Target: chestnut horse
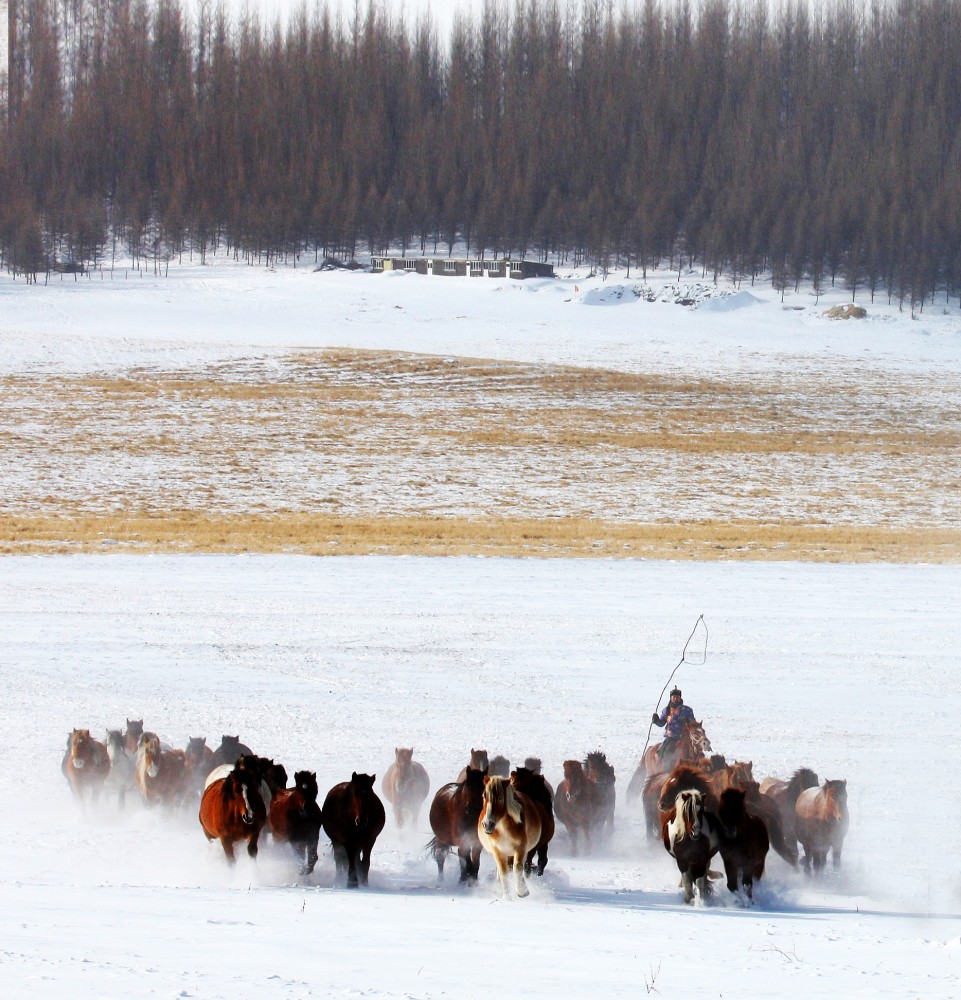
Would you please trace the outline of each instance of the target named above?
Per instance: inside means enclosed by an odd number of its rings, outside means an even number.
[[[213,782],[205,789],[200,803],[199,818],[203,830],[209,841],[219,839],[229,864],[235,862],[234,844],[240,841],[247,841],[247,854],[253,859],[257,856],[259,835],[266,821],[266,808],[259,791],[259,778],[242,767],[235,767],[228,775]]]
[[[585,776],[597,787],[597,807],[593,822],[595,832],[609,835],[613,833],[615,804],[615,774],[613,766],[606,760],[606,754],[600,751],[589,752],[584,763]]]
[[[139,741],[144,732],[144,724],[143,719],[137,720],[126,719],[126,727],[124,733],[124,742],[126,751],[131,754],[136,754],[139,746]]]
[[[295,773],[295,788],[279,791],[271,800],[268,813],[269,829],[276,843],[287,842],[302,861],[300,875],[311,875],[318,859],[319,834],[322,826],[322,812],[317,802],[318,788],[315,772],[300,771]]]
[[[395,761],[388,768],[382,781],[382,789],[385,797],[392,805],[396,824],[400,829],[409,821],[412,826],[416,826],[421,808],[429,792],[429,777],[423,766],[412,759],[413,748],[395,748]]]
[[[89,729],[73,729],[67,740],[66,750],[62,762],[62,772],[67,780],[75,797],[83,801],[87,796],[95,800],[99,797],[110,770],[110,760],[106,746],[102,743],[91,737]]]
[[[167,806],[179,805],[182,801],[185,789],[185,755],[183,750],[163,750],[158,735],[146,731],[141,737],[135,761],[135,779],[145,803],[149,805],[161,804]]]
[[[368,884],[371,850],[386,822],[384,806],[374,791],[375,775],[353,773],[350,781],[339,783],[329,790],[322,807],[322,825],[333,846],[337,878],[341,878],[346,872],[346,885],[350,888]]]
[[[748,899],[753,900],[753,883],[763,876],[769,844],[768,832],[764,820],[748,812],[745,806],[745,792],[738,788],[728,788],[721,793],[718,814],[721,829],[720,852],[725,868],[728,889],[735,894],[739,886],[743,887]]]
[[[529,853],[525,863],[525,874],[529,874],[533,871],[539,876],[543,875],[548,859],[548,845],[554,834],[555,828],[553,809],[553,795],[543,775],[536,773],[525,767],[520,767],[511,773],[510,782],[515,789],[528,797],[540,811],[541,829],[541,839]],[[537,867],[534,869],[533,860],[537,854]]]
[[[636,801],[641,795],[648,778],[657,773],[668,773],[680,764],[693,763],[704,760],[713,749],[701,722],[694,720],[688,720],[675,746],[662,757],[659,755],[660,745],[652,745],[645,750],[628,786],[626,794],[628,802]]]
[[[487,749],[476,749],[472,748],[468,764],[459,772],[456,782],[461,784],[466,778],[468,769],[480,770],[488,774],[490,766]]]
[[[588,780],[580,761],[568,760],[563,763],[564,779],[559,783],[554,800],[554,810],[557,817],[566,826],[571,842],[572,854],[577,855],[582,848],[589,853],[591,848],[591,832],[600,807],[600,794],[597,784]]]
[[[661,833],[664,847],[674,858],[681,875],[685,903],[691,904],[696,896],[701,902],[711,894],[708,872],[710,860],[720,847],[720,829],[718,821],[706,808],[701,792],[694,789],[686,789],[677,794],[673,807],[664,814],[661,824]]]
[[[839,870],[843,841],[849,826],[846,780],[826,780],[820,788],[809,788],[800,793],[796,803],[795,822],[797,837],[804,850],[804,870],[809,874],[813,860],[814,874],[819,874],[826,864],[827,854],[830,849],[834,869]]]
[[[528,858],[541,841],[542,828],[541,821],[542,809],[523,793],[517,790],[510,780],[499,776],[485,776],[481,813],[478,822],[478,837],[483,848],[492,855],[497,867],[497,875],[505,896],[509,894],[507,874],[509,868],[513,866],[517,894],[520,898],[530,895],[525,876]]]
[[[437,790],[430,808],[429,819],[434,836],[428,845],[428,850],[432,853],[438,868],[438,881],[442,880],[447,854],[456,848],[460,864],[460,882],[477,882],[482,849],[477,831],[477,826],[481,811],[486,771],[468,767],[466,777],[461,781],[449,783]]]

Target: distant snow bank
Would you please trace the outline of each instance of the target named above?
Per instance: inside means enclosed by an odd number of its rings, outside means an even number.
[[[651,303],[659,302],[695,308],[706,308],[712,311],[729,311],[755,305],[761,301],[750,293],[703,283],[674,283],[656,285],[645,283],[618,283],[590,288],[578,294],[578,301],[583,304],[607,306],[642,301]]]

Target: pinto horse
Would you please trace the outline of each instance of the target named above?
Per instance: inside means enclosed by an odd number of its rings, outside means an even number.
[[[600,793],[597,785],[588,779],[580,761],[568,760],[563,763],[564,779],[559,783],[554,800],[554,810],[557,817],[566,826],[571,842],[572,854],[577,855],[582,848],[589,853],[591,848],[591,834],[596,816],[600,809]]]
[[[430,784],[428,774],[422,765],[412,760],[413,748],[395,748],[395,761],[388,768],[382,781],[382,788],[385,798],[392,804],[396,825],[402,829],[408,820],[412,826],[416,826],[420,810],[429,792]]]
[[[487,750],[485,749],[476,749],[472,748],[468,764],[460,771],[456,780],[457,783],[463,782],[466,778],[468,769],[479,770],[489,774],[490,763]]]
[[[555,832],[555,824],[553,810],[553,796],[543,775],[535,773],[526,767],[520,767],[511,773],[510,782],[515,789],[528,797],[540,812],[541,828],[541,838],[529,853],[525,862],[525,875],[535,872],[539,876],[543,875],[548,859],[548,846]],[[533,860],[536,853],[538,866],[534,869]]]
[[[509,894],[507,874],[509,868],[513,866],[517,895],[522,898],[529,895],[525,875],[528,859],[541,841],[542,829],[542,809],[523,793],[517,790],[510,780],[499,776],[485,776],[481,813],[478,822],[478,837],[483,848],[492,855],[496,864],[498,878],[505,896]]]
[[[339,783],[328,792],[322,807],[322,825],[333,846],[337,878],[342,878],[346,872],[346,885],[350,888],[368,884],[371,850],[386,821],[384,806],[374,791],[375,775],[353,773],[350,781]]]
[[[322,811],[317,802],[318,788],[315,772],[300,771],[295,773],[294,788],[281,790],[270,801],[268,816],[269,829],[276,843],[287,842],[302,861],[300,875],[311,875],[318,859],[319,834],[322,826]]]
[[[447,854],[456,848],[460,864],[460,882],[472,883],[477,881],[482,850],[477,830],[482,804],[486,771],[468,767],[464,780],[446,784],[436,792],[429,811],[429,820],[434,836],[427,846],[438,866],[438,881],[442,880]]]
[[[185,789],[186,768],[184,750],[163,750],[159,738],[155,733],[146,732],[141,736],[135,762],[135,780],[146,805],[176,806],[182,802]]]
[[[694,902],[695,894],[700,902],[711,894],[708,872],[710,860],[720,847],[720,827],[717,819],[706,808],[701,792],[694,789],[686,789],[677,794],[674,805],[662,818],[661,829],[662,840],[665,848],[674,858],[681,875],[685,904]]]
[[[800,793],[795,806],[795,824],[797,836],[804,851],[804,870],[810,874],[812,862],[815,875],[819,874],[826,864],[827,854],[830,849],[834,869],[839,870],[843,841],[849,826],[846,780],[826,780],[820,788],[809,788]]]
[[[735,894],[741,885],[749,900],[753,900],[753,883],[763,876],[766,856],[770,845],[767,828],[764,820],[748,812],[745,806],[745,792],[738,788],[728,788],[721,793],[718,814],[721,829],[720,852],[725,868],[728,889]]]
[[[595,832],[611,835],[614,829],[615,791],[615,774],[613,766],[606,760],[606,754],[600,751],[595,751],[588,754],[584,762],[584,768],[587,779],[597,786],[597,809],[593,820]]]
[[[88,795],[92,799],[97,799],[103,789],[105,781],[110,771],[110,760],[106,745],[91,737],[89,729],[73,729],[67,740],[66,750],[62,762],[62,772],[67,780],[75,797],[83,801]]]
[[[248,856],[253,859],[257,856],[259,835],[266,821],[266,807],[260,794],[258,777],[242,767],[234,767],[227,776],[216,780],[205,789],[200,803],[199,820],[208,841],[219,840],[229,863],[235,863],[234,843],[246,840]]]

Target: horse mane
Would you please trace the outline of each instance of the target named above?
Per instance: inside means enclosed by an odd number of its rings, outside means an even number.
[[[615,780],[615,772],[613,766],[607,761],[606,754],[598,750],[588,753],[585,762],[588,771],[594,771],[608,782],[613,783]]]
[[[487,778],[486,793],[491,800],[497,802],[503,801],[506,812],[515,823],[519,825],[524,821],[520,802],[516,798],[513,786],[511,785],[510,780],[499,776]]]
[[[700,823],[699,819],[703,804],[701,792],[695,789],[685,789],[677,794],[681,804],[676,804],[676,810],[674,824],[675,833],[672,838],[673,842],[684,839],[689,833],[693,839],[700,835]]]
[[[817,774],[809,768],[801,767],[795,771],[788,783],[787,792],[792,800],[796,800],[797,796],[806,789],[819,786],[819,780]]]

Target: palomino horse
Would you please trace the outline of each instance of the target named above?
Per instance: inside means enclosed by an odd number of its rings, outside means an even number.
[[[541,829],[541,839],[529,853],[525,863],[525,874],[529,875],[533,870],[539,876],[543,875],[548,859],[548,845],[554,834],[555,828],[553,809],[553,797],[548,784],[542,774],[536,774],[523,766],[511,773],[510,782],[515,790],[527,796],[540,811]],[[537,857],[537,867],[532,866],[535,853]]]
[[[648,778],[657,773],[668,773],[680,764],[702,762],[713,749],[700,721],[688,720],[675,746],[662,757],[659,753],[660,745],[652,745],[646,749],[631,779],[626,792],[626,798],[629,803],[640,798]]]
[[[478,823],[478,837],[483,848],[494,857],[497,868],[497,875],[505,896],[509,894],[507,879],[508,868],[513,867],[515,876],[517,896],[522,897],[529,895],[525,874],[528,857],[541,841],[542,825],[542,808],[513,786],[508,778],[486,776],[481,813]]]
[[[75,797],[82,800],[89,796],[93,799],[98,799],[110,770],[110,760],[107,749],[104,744],[91,737],[89,729],[73,729],[68,738],[66,749],[62,762],[62,772],[67,780]]]
[[[685,903],[692,903],[697,895],[698,900],[703,900],[711,894],[708,872],[710,860],[720,847],[720,830],[718,820],[706,809],[701,791],[688,789],[678,793],[674,805],[662,818],[661,831],[665,849],[674,857],[681,875]]]
[[[743,887],[748,899],[753,900],[753,883],[763,876],[769,844],[768,832],[764,820],[748,812],[745,807],[745,792],[738,788],[729,788],[721,792],[718,815],[721,829],[720,852],[725,868],[728,889],[735,894],[739,886]]]
[[[814,874],[819,874],[824,867],[830,849],[834,869],[839,870],[843,843],[849,825],[846,780],[826,780],[820,788],[809,788],[800,793],[795,807],[795,826],[798,839],[804,850],[804,870],[809,873],[813,862]]]
[[[199,817],[202,828],[209,841],[219,840],[229,863],[233,864],[235,860],[234,843],[246,841],[248,854],[252,859],[257,857],[259,835],[266,821],[266,808],[259,791],[259,778],[243,768],[235,767],[228,775],[213,782],[205,789],[200,804]]]
[[[563,763],[564,779],[559,783],[554,800],[554,810],[557,817],[566,826],[571,842],[572,854],[577,855],[581,849],[590,852],[591,833],[599,807],[599,793],[598,786],[587,778],[581,762],[576,760],[568,760]]]
[[[472,748],[468,764],[459,772],[456,782],[461,784],[466,778],[468,769],[480,770],[487,774],[489,771],[490,764],[487,749],[476,749]]]
[[[136,786],[135,775],[135,756],[127,751],[124,736],[121,730],[117,729],[107,730],[105,743],[110,763],[110,770],[104,784],[104,790],[116,796],[121,809],[125,804],[127,792],[133,790]]]
[[[375,775],[354,773],[349,781],[337,784],[328,793],[322,807],[322,822],[324,830],[332,843],[338,880],[346,874],[346,885],[351,888],[368,884],[371,850],[386,821],[384,806],[374,791]]]
[[[776,805],[780,816],[782,829],[786,839],[796,844],[795,819],[795,806],[800,793],[809,788],[816,788],[819,784],[818,776],[810,769],[802,767],[796,770],[790,779],[786,781],[766,777],[760,784],[760,791]]]
[[[189,737],[185,752],[185,775],[184,790],[185,798],[192,798],[196,800],[201,797],[206,784],[206,779],[214,767],[213,760],[214,755],[212,749],[206,745],[206,737]]]
[[[233,736],[223,735],[220,746],[214,751],[211,769],[224,764],[234,765],[238,757],[242,755],[252,755],[252,750],[240,741],[239,736]]]
[[[388,768],[382,781],[382,788],[385,798],[392,804],[396,825],[402,829],[408,820],[412,826],[416,826],[420,810],[429,792],[430,784],[428,774],[422,765],[412,760],[413,748],[395,748],[395,761]]]
[[[145,803],[149,805],[161,804],[167,806],[179,805],[183,800],[185,773],[185,755],[183,750],[163,750],[158,735],[146,731],[141,737],[135,763],[135,779]]]
[[[438,868],[438,881],[442,880],[447,854],[456,848],[460,863],[460,882],[477,882],[482,849],[478,835],[477,826],[481,811],[486,771],[468,767],[464,781],[448,783],[437,790],[430,808],[429,819],[434,835],[427,848],[432,853]]]
[[[587,778],[596,785],[598,791],[597,800],[597,808],[594,818],[594,829],[597,833],[609,835],[613,833],[615,804],[615,774],[613,766],[606,760],[606,754],[600,751],[589,752],[584,763],[584,768]]]
[[[300,771],[295,773],[295,787],[278,792],[271,800],[268,815],[269,829],[276,843],[287,842],[302,861],[300,875],[311,875],[318,859],[319,834],[322,826],[322,812],[317,802],[318,788],[315,772]]]
[[[124,746],[126,751],[130,754],[136,754],[139,745],[139,741],[144,732],[144,724],[143,719],[137,720],[126,719],[126,727],[124,733]]]

